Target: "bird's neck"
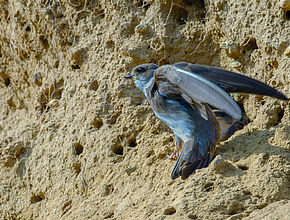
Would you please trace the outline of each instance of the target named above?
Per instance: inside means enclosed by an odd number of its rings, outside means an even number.
[[[150,87],[152,84],[154,80],[154,77],[152,77],[148,80],[141,80],[143,79],[136,81],[135,80],[136,85],[145,95],[146,97],[147,95],[147,91]]]

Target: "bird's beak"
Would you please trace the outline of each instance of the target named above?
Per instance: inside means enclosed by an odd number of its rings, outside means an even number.
[[[129,74],[131,75],[124,76],[124,78],[131,78],[135,75],[133,74]]]

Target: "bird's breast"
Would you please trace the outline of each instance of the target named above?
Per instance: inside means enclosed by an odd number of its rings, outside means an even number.
[[[162,108],[159,109],[158,105],[153,108],[154,111],[158,118],[162,120],[166,125],[170,127],[174,134],[181,138],[183,142],[185,142],[190,139],[195,131],[195,124],[190,114],[190,111],[185,106],[181,105],[178,101],[170,100],[165,100],[163,104]]]

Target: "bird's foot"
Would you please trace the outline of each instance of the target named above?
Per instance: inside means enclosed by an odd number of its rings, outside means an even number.
[[[171,155],[167,155],[167,158],[173,160],[177,160],[179,156],[179,154],[182,148],[182,145],[179,141],[177,146]]]
[[[176,149],[178,150],[176,150],[170,155],[166,155],[168,159],[175,160],[177,160],[179,156],[179,151],[181,150]]]

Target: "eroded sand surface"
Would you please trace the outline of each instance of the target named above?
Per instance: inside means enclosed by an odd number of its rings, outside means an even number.
[[[290,68],[290,24],[289,1],[267,0],[263,1],[223,0],[187,1],[159,0],[110,1],[76,0],[0,0],[0,206],[0,219],[233,219],[245,218],[252,219],[286,219],[290,212],[290,158],[289,154],[290,112],[288,103],[266,97],[243,95],[234,96],[245,112],[243,120],[248,125],[227,141],[218,145],[217,154],[223,156],[224,161],[198,171],[186,181],[170,179],[170,174],[175,162],[165,158],[174,148],[174,134],[156,118],[142,93],[134,86],[133,82],[122,78],[135,66],[142,63],[153,62],[161,65],[183,61],[221,67],[236,71],[260,80],[278,89],[289,97]]]

